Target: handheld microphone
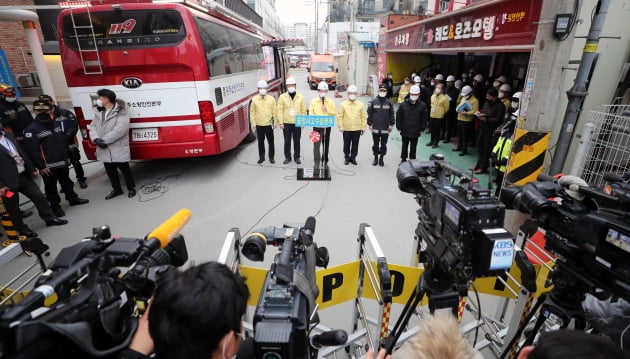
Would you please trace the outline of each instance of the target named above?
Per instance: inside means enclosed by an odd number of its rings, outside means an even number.
[[[177,236],[182,228],[191,218],[191,211],[185,208],[181,209],[168,219],[161,224],[146,236],[147,241],[157,240],[159,243],[159,248],[164,248]]]
[[[346,343],[348,336],[345,330],[332,330],[320,334],[316,334],[310,337],[310,343],[313,347],[318,349],[324,346],[333,346],[342,345]]]

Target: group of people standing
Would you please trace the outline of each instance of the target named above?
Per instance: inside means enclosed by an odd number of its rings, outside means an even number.
[[[62,208],[58,185],[70,206],[87,204],[90,200],[79,197],[70,178],[70,166],[73,167],[79,187],[83,189],[88,187],[77,141],[78,122],[75,115],[72,111],[59,107],[52,97],[44,94],[34,101],[32,107],[35,118],[24,104],[17,100],[16,91],[12,86],[0,85],[0,119],[2,126],[0,133],[0,196],[14,227],[21,236],[32,237],[38,236],[22,220],[33,212],[20,212],[19,192],[26,195],[36,207],[39,215],[47,226],[63,225],[69,222],[60,218],[66,215]],[[116,95],[110,89],[100,89],[97,94],[98,98],[92,122],[88,127],[90,136],[97,147],[96,151],[97,159],[103,161],[113,189],[104,199],[110,199],[122,193],[117,170],[123,171],[130,199],[136,195],[135,185],[129,166],[130,157],[128,131],[129,119],[126,113],[124,101],[116,100]],[[43,194],[34,179],[41,175],[44,185]]]
[[[267,143],[269,163],[275,163],[275,148],[273,132],[276,119],[284,135],[284,164],[289,164],[292,160],[301,165],[300,150],[301,128],[296,126],[295,117],[299,115],[336,116],[337,126],[343,137],[344,165],[357,164],[357,160],[359,141],[368,126],[372,132],[374,143],[373,150],[374,158],[373,165],[384,166],[383,158],[387,152],[387,138],[394,124],[394,106],[386,96],[386,89],[382,87],[378,97],[371,102],[366,110],[365,105],[357,99],[358,94],[356,86],[350,85],[347,91],[348,97],[337,107],[333,99],[328,96],[329,89],[326,82],[319,82],[317,89],[319,95],[311,100],[307,110],[304,97],[296,91],[296,83],[294,78],[287,78],[286,83],[287,91],[279,96],[277,103],[273,96],[267,94],[267,83],[262,80],[257,83],[258,94],[253,97],[250,107],[250,119],[252,128],[256,131],[258,139],[259,164],[264,163],[266,154],[265,139]],[[314,127],[313,131],[319,135],[313,146],[315,167],[321,164],[326,168],[329,161],[329,150],[331,127]],[[290,153],[293,146],[293,155]]]
[[[519,103],[522,96],[521,92],[512,93],[512,88],[505,76],[498,76],[492,83],[472,70],[462,74],[461,80],[449,74],[446,78],[441,74],[423,79],[414,73],[411,77],[406,77],[400,87],[397,102],[400,103],[396,118],[400,130],[405,119],[405,115],[412,107],[420,113],[428,112],[428,116],[417,114],[414,118],[421,117],[418,128],[413,127],[406,131],[401,131],[403,145],[402,160],[406,160],[408,152],[415,155],[418,135],[428,128],[430,132],[430,141],[425,145],[437,148],[439,142],[450,143],[452,138],[457,137],[456,147],[452,149],[462,156],[466,155],[470,146],[478,145],[478,157],[476,163],[469,169],[478,174],[488,173],[489,167],[493,166],[496,170],[497,192],[502,182],[511,148],[512,138],[518,116]],[[389,72],[382,84],[389,90],[394,86]]]

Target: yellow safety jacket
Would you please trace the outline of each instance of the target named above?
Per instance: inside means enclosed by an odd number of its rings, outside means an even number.
[[[510,155],[512,144],[512,137],[505,137],[501,136],[498,140],[492,151],[492,154],[496,155],[496,159],[500,162],[503,159],[508,160]],[[495,168],[499,171],[505,173],[507,165],[496,165]]]
[[[250,107],[250,121],[251,125],[256,126],[267,126],[272,125],[272,119],[276,117],[276,101],[274,97],[268,94],[263,97],[259,93],[252,98],[252,101]]]
[[[309,115],[320,115],[337,116],[337,110],[335,104],[333,100],[327,97],[324,98],[324,103],[322,103],[322,100],[319,96],[312,99],[309,106]]]
[[[511,107],[511,100],[508,98],[505,98],[501,99],[501,101],[504,105],[506,109],[506,111],[510,109]]]
[[[277,107],[277,112],[278,124],[285,124],[283,123],[295,124],[295,115],[306,115],[306,109],[304,97],[300,94],[296,92],[292,99],[289,93],[285,93],[281,94],[278,100]]]
[[[400,86],[399,92],[398,103],[402,103],[407,95],[409,94],[411,86],[413,85],[409,84],[404,84]]]
[[[367,113],[364,104],[358,100],[350,101],[352,100],[346,100],[341,103],[338,113],[337,123],[340,130],[345,131],[350,131],[365,130],[367,123]]]
[[[466,101],[471,109],[467,111],[462,112],[458,112],[457,120],[465,122],[473,122],[473,114],[479,110],[479,103],[475,96],[471,95],[469,99],[466,99],[462,96],[460,96],[456,110],[460,111],[460,106]]]
[[[444,118],[449,109],[450,105],[447,97],[443,94],[432,94],[431,99],[430,118]]]

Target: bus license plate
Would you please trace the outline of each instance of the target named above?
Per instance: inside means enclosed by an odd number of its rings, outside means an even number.
[[[155,141],[159,140],[158,133],[158,129],[156,128],[142,128],[138,129],[132,129],[132,141],[138,142],[139,141]]]

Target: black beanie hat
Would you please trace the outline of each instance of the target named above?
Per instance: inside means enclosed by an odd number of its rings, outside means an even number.
[[[116,99],[116,94],[112,91],[108,89],[101,89],[97,91],[97,95],[100,96],[106,97],[111,103],[115,103]]]

